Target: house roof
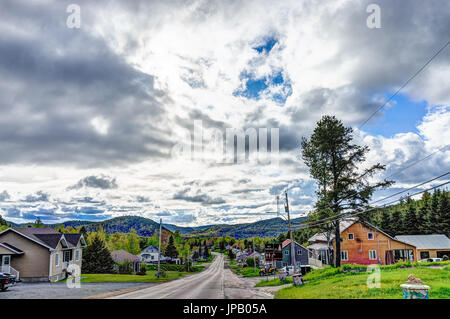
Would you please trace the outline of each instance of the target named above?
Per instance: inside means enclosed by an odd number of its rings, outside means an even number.
[[[126,261],[126,260],[134,262],[139,261],[140,261],[140,258],[139,257],[128,252],[124,250],[116,250],[111,252],[112,259],[116,262],[122,263]]]
[[[340,221],[340,231],[342,232],[344,231],[351,226],[358,220],[354,219],[346,219]],[[325,242],[327,241],[327,237],[325,232],[320,232],[322,233],[317,233],[311,237],[308,241],[311,242],[315,242],[320,241]],[[331,233],[330,240],[333,240],[335,237],[334,233],[335,232]]]
[[[69,248],[76,247],[82,236],[82,234],[78,233],[71,233],[69,234],[64,234],[64,236],[68,243]]]
[[[141,255],[143,253],[148,253],[156,251],[158,251],[158,248],[152,245],[149,246],[145,248],[141,251]]]
[[[418,249],[441,249],[450,250],[450,239],[446,235],[440,234],[433,235],[399,235],[394,238],[398,240],[409,244],[416,247]]]
[[[282,244],[282,248],[286,247],[286,246],[290,245],[291,241],[292,240],[289,239],[285,240]],[[295,244],[303,248],[308,249],[310,248],[306,247],[305,247],[298,243],[299,242],[294,241]],[[295,245],[294,246],[295,248]]]
[[[38,228],[28,227],[24,228],[14,227],[11,229],[49,248],[55,249],[63,235],[59,232],[51,228]]]
[[[21,235],[49,249],[55,249],[60,242],[62,243],[63,247],[71,248],[76,247],[82,235],[80,234],[63,234],[51,228],[39,228],[27,227],[23,228],[17,227],[11,227],[2,232],[12,231]]]
[[[0,242],[0,246],[10,251],[14,254],[23,254],[24,252],[20,249],[16,248],[16,247],[5,242],[1,243]]]

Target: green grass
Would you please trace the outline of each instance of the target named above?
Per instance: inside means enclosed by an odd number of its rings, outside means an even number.
[[[287,278],[284,280],[280,281],[280,279],[279,278],[275,278],[277,279],[267,280],[265,279],[255,285],[255,287],[275,286],[279,286],[281,285],[294,283],[292,278]]]
[[[244,277],[259,277],[259,267],[256,267],[256,270],[254,270],[254,267],[245,267],[233,265],[230,264],[230,267],[233,272]]]
[[[181,277],[186,274],[190,274],[188,272],[166,271],[167,277],[163,278],[164,277],[157,278],[156,271],[147,271],[147,275],[137,275],[115,274],[81,274],[81,282],[87,282],[85,283],[94,282],[116,282],[145,283],[153,283],[164,282],[173,279]]]
[[[333,268],[329,267],[318,270],[314,270],[303,277],[306,282],[305,285],[297,287],[292,286],[279,290],[275,298],[282,299],[402,299],[402,293],[401,284],[406,282],[409,274],[413,274],[416,278],[420,278],[426,285],[430,286],[430,290],[429,295],[430,299],[450,299],[450,266],[446,266],[444,269],[427,267],[418,263],[414,263],[414,267],[407,268],[404,264],[385,266],[381,266],[381,287],[370,289],[367,286],[368,273],[364,272],[351,271],[344,273],[344,267],[338,268]],[[442,266],[449,263],[439,263]],[[352,268],[347,266],[346,271]]]

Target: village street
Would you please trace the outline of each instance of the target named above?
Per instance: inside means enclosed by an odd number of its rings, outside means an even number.
[[[253,287],[255,280],[245,280],[237,276],[227,267],[225,259],[223,255],[217,255],[212,264],[203,272],[183,278],[136,291],[111,297],[114,299],[271,299],[273,296],[261,289]]]

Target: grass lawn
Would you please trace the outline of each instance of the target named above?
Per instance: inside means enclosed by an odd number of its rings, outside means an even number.
[[[255,287],[275,286],[278,286],[286,284],[291,284],[293,283],[293,279],[291,278],[287,278],[281,282],[279,278],[277,278],[275,279],[268,280],[264,279],[260,282],[255,285]]]
[[[336,271],[336,269],[328,268],[313,271],[304,276],[304,280],[308,282],[305,285],[297,287],[292,286],[279,290],[275,297],[279,299],[402,299],[402,291],[400,284],[406,283],[408,275],[413,274],[416,278],[420,278],[425,284],[431,287],[429,293],[430,299],[450,299],[450,266],[445,266],[445,268],[436,268],[420,266],[409,268],[381,267],[381,288],[377,288],[369,289],[366,284],[368,277],[368,273],[364,272],[350,272],[344,273]]]
[[[164,282],[172,279],[179,278],[186,274],[190,274],[188,272],[166,271],[167,277],[165,278],[161,277],[157,279],[156,271],[147,271],[147,275],[138,275],[116,274],[81,274],[81,282],[87,282],[85,283],[94,282],[115,282],[148,283],[153,283]]]
[[[254,267],[245,267],[233,265],[230,264],[230,267],[233,272],[244,277],[259,277],[259,266],[258,268],[257,266],[255,271]]]

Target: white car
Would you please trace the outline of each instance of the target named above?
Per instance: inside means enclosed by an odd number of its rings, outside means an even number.
[[[422,262],[440,262],[444,260],[441,258],[429,258],[420,260]]]

